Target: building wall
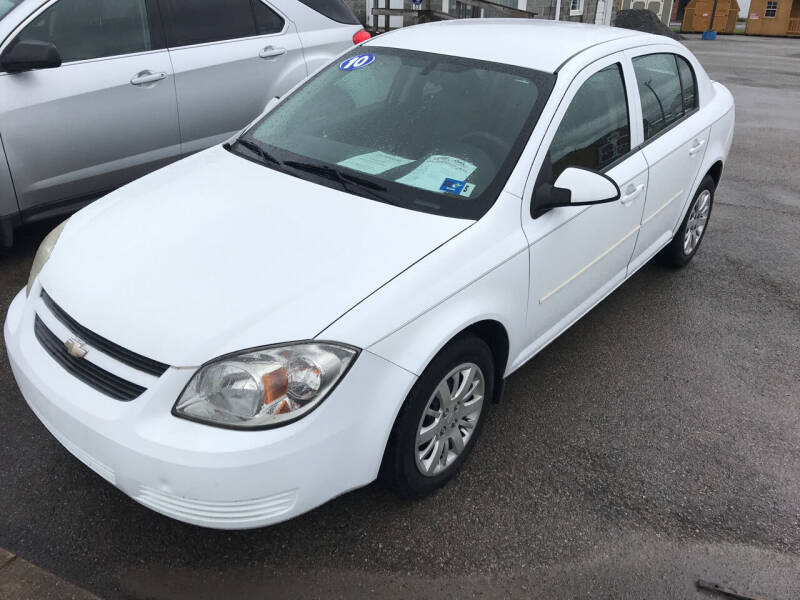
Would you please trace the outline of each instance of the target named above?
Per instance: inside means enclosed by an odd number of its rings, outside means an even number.
[[[582,8],[577,11],[570,11],[570,4],[571,0],[562,0],[560,10],[559,20],[590,23],[594,23],[598,0],[582,0]],[[536,18],[553,20],[555,18],[556,6],[556,0],[527,0],[527,5],[524,9],[536,13]],[[606,0],[609,2],[616,0]]]
[[[719,33],[734,33],[739,13],[739,6],[737,0],[691,0],[685,9],[681,26],[681,32],[702,32],[712,29]],[[712,27],[711,20],[712,12],[714,16],[714,22]],[[716,2],[716,12],[714,7]]]
[[[621,0],[620,9],[648,9],[655,13],[664,24],[669,26],[672,9],[672,0]]]
[[[739,17],[744,19],[748,18],[750,5],[750,0],[739,0],[740,10]]]
[[[595,23],[596,12],[599,0],[575,0],[578,4],[582,3],[582,9],[576,10],[571,10],[571,0],[561,0],[560,20],[590,23]],[[496,3],[536,13],[536,19],[555,19],[556,0],[491,0]],[[421,8],[444,12],[456,16],[459,4],[469,5],[469,0],[424,0]],[[372,28],[373,22],[371,15],[373,0],[346,0],[356,13],[360,20],[368,26]],[[394,8],[412,9],[412,0],[379,0],[379,5],[383,7],[388,5]],[[612,5],[611,24],[618,10],[617,0],[604,0]],[[397,27],[410,24],[400,22],[401,17],[393,17],[390,27]],[[499,16],[492,14],[490,10],[483,13],[485,17]],[[385,21],[382,16],[379,23],[380,28],[385,27]]]
[[[766,17],[767,0],[751,0],[749,12],[746,27],[746,33],[758,35],[785,35],[789,32],[790,18],[800,18],[800,0],[777,0],[777,9],[775,17]],[[797,5],[793,11],[793,4]]]

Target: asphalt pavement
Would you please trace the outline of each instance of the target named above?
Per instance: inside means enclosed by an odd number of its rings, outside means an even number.
[[[800,40],[720,36],[715,42],[687,41],[713,77],[729,86],[737,101],[736,135],[703,246],[688,268],[676,272],[650,264],[508,380],[504,402],[492,408],[481,439],[458,478],[435,495],[418,502],[400,501],[377,485],[354,491],[290,522],[252,532],[217,532],[182,524],[140,507],[77,461],[46,432],[19,395],[0,344],[0,546],[102,597],[152,599],[324,597],[427,598],[715,598],[693,587],[699,577],[743,592],[787,600],[800,597],[800,116]],[[15,249],[0,251],[0,306],[4,310],[26,279],[36,246],[53,223],[23,229]]]

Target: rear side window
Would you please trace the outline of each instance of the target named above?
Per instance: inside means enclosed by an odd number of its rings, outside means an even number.
[[[263,3],[258,0],[161,0],[161,5],[164,13],[168,45],[175,47],[235,39],[278,32],[283,29],[283,19]]]
[[[697,99],[696,82],[693,69],[686,59],[676,55],[682,91],[684,111],[688,112],[698,107]]]
[[[685,95],[678,69],[678,56],[665,53],[636,57],[633,61],[642,107],[645,140],[650,139],[682,118],[686,111],[685,101],[690,101],[693,109],[696,100],[696,92],[693,77],[689,66],[691,86]]]
[[[272,34],[281,32],[284,27],[284,19],[259,0],[252,0],[256,22],[257,33],[260,35]]]
[[[614,64],[595,73],[582,85],[572,100],[562,120],[551,144],[548,157],[553,173],[545,177],[552,184],[566,168],[575,166],[600,171],[630,151],[630,131],[627,99],[620,64]]]
[[[59,0],[38,16],[20,32],[16,40],[39,40],[53,43],[60,53],[63,63],[141,52],[153,49],[157,45],[152,42],[145,0]]]
[[[300,0],[301,3],[332,20],[340,23],[357,25],[361,24],[350,7],[342,0]]]

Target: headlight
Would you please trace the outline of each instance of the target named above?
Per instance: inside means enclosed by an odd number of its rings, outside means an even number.
[[[49,259],[56,244],[68,220],[66,220],[59,225],[46,236],[40,245],[35,255],[33,263],[30,272],[25,295],[29,295],[34,283],[40,272]]]
[[[270,347],[221,358],[205,365],[196,372],[174,406],[173,415],[218,426],[242,429],[260,429],[281,425],[299,418],[317,407],[333,389],[355,359],[358,350],[350,347],[328,343],[299,343]]]

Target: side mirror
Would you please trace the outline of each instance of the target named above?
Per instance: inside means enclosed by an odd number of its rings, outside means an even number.
[[[562,172],[553,185],[546,183],[539,186],[534,192],[531,207],[531,215],[535,219],[554,207],[589,205],[612,202],[619,199],[622,195],[615,181],[606,175],[586,169],[575,167],[569,167]]]
[[[0,58],[0,64],[7,73],[17,73],[25,71],[60,67],[62,63],[61,57],[55,45],[49,42],[34,40],[21,40],[9,46]]]

